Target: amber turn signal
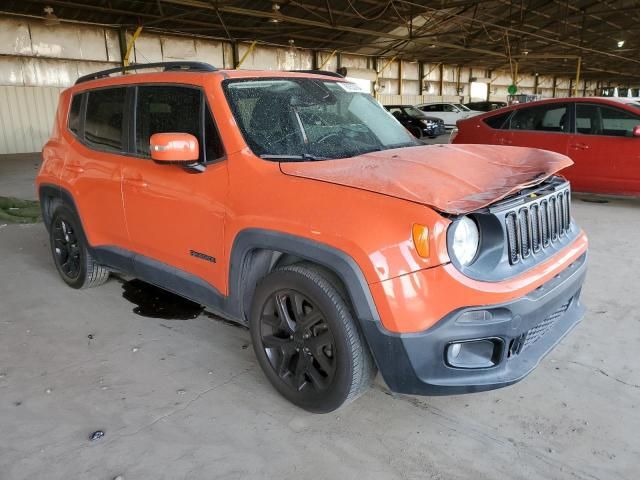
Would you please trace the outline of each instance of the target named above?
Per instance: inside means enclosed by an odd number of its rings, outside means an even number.
[[[424,258],[428,258],[430,253],[429,242],[429,230],[426,226],[418,224],[414,224],[412,228],[412,236],[415,247],[419,255]]]

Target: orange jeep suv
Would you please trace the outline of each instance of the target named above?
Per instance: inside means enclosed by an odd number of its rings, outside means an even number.
[[[413,137],[367,93],[341,77],[321,72],[225,71],[195,61],[128,66],[141,73],[116,75],[120,68],[85,76],[61,94],[53,134],[44,148],[37,188],[56,266],[61,278],[74,289],[105,283],[112,271],[128,274],[207,306],[222,316],[248,326],[258,362],[271,383],[286,399],[311,412],[331,412],[365,391],[378,369],[392,392],[437,395],[484,391],[519,382],[584,316],[580,294],[586,270],[587,237],[571,218],[569,183],[555,173],[572,163],[563,155],[535,149],[476,145],[424,145]]]

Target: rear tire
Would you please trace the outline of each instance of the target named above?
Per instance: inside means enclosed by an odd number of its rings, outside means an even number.
[[[49,231],[51,250],[56,268],[64,281],[73,288],[82,289],[101,285],[107,281],[109,276],[109,270],[96,262],[89,251],[85,237],[76,215],[68,206],[61,204],[54,209]]]
[[[376,372],[374,363],[364,339],[357,326],[347,302],[320,269],[311,264],[299,263],[279,268],[268,275],[258,285],[253,300],[250,318],[250,329],[254,350],[259,363],[266,376],[280,394],[301,408],[314,413],[327,413],[335,410],[359,397],[369,386]]]

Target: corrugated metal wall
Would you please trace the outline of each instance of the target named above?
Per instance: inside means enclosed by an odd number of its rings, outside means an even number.
[[[116,29],[95,25],[63,24],[51,27],[37,20],[4,16],[0,16],[0,154],[40,151],[50,132],[60,89],[71,85],[81,75],[118,65],[121,59]],[[424,78],[420,78],[420,66],[416,61],[380,59],[378,63],[380,101],[385,104],[394,103],[410,104],[441,100],[454,101],[471,99],[471,83],[473,77],[488,77],[490,73],[482,69],[423,63],[422,68]],[[197,60],[211,63],[217,67],[233,68],[232,45],[228,42],[209,39],[164,35],[144,31],[135,43],[131,60],[139,63],[175,60]],[[274,70],[309,69],[313,64],[313,51],[292,46],[257,45],[246,58],[241,68]],[[359,54],[318,52],[317,64],[328,70],[335,71],[339,64],[344,67],[358,69],[373,69],[372,59]],[[511,73],[495,71],[491,75],[489,94],[492,99],[505,100],[507,88],[512,82]],[[533,93],[535,80],[533,75],[519,75],[518,82],[519,91]],[[553,77],[540,75],[539,90],[550,97],[553,92]],[[570,79],[557,78],[555,96],[569,96]],[[238,59],[250,48],[250,43],[246,42],[238,45]],[[582,80],[579,91],[589,87]],[[132,34],[130,30],[126,35],[130,42]]]
[[[0,86],[0,154],[30,152],[39,152],[49,137],[52,128],[59,95],[63,88],[54,87]]]

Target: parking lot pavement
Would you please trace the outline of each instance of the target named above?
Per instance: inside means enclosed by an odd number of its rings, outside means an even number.
[[[111,479],[120,474],[126,479],[272,478],[409,479],[637,479],[640,452],[640,369],[637,352],[640,339],[638,293],[640,202],[614,200],[603,204],[574,199],[574,215],[591,236],[590,269],[582,297],[590,309],[584,321],[523,382],[499,391],[451,397],[391,396],[380,381],[358,401],[330,415],[311,415],[292,406],[280,397],[265,380],[255,360],[247,331],[203,314],[192,320],[161,320],[134,314],[135,305],[122,297],[124,284],[114,278],[102,287],[80,291],[67,288],[54,270],[43,224],[0,226],[0,479],[73,478]],[[100,429],[105,436],[89,442],[89,435]]]

